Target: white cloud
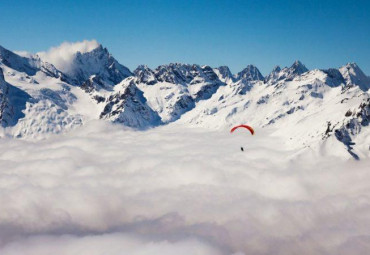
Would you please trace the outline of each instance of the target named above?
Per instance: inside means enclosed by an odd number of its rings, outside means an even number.
[[[96,48],[100,45],[96,40],[86,40],[79,42],[64,42],[59,46],[50,48],[47,52],[38,52],[37,54],[45,61],[51,63],[55,66],[60,70],[67,73],[71,70],[71,64],[74,58],[75,53],[79,51],[79,52],[83,53],[91,51]]]
[[[20,56],[30,58],[34,55],[33,54],[29,52],[25,51],[15,51],[13,52]]]
[[[131,254],[237,254],[364,254],[369,253],[370,223],[370,184],[369,157],[358,162],[328,155],[324,157],[307,153],[299,158],[292,157],[292,152],[282,150],[283,144],[279,138],[269,136],[269,131],[261,131],[255,136],[230,136],[229,132],[179,128],[174,126],[166,126],[143,132],[124,130],[120,126],[98,121],[88,124],[67,134],[56,136],[40,141],[17,140],[4,138],[0,142],[0,254],[10,255],[15,254],[118,254],[126,250]],[[240,152],[240,146],[244,146],[245,152]]]
[[[150,241],[134,236],[116,233],[111,234],[80,236],[67,235],[59,236],[54,235],[44,236],[38,236],[19,239],[6,245],[1,252],[2,255],[47,255],[51,254],[56,255],[82,254],[97,255],[107,254],[112,255],[130,254],[131,255],[161,255],[165,254],[178,255],[186,255],[190,254],[201,255],[221,255],[220,251],[202,242],[195,240],[184,240],[179,242],[159,241]]]

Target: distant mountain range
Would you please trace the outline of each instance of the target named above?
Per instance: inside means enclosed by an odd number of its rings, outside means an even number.
[[[128,68],[119,63],[106,49],[100,45],[87,53],[76,52],[71,60],[69,67],[63,72],[37,55],[21,56],[0,46],[0,123],[4,130],[4,136],[25,137],[38,137],[48,133],[60,133],[84,124],[92,119],[102,119],[141,130],[162,125],[175,125],[196,126],[212,129],[225,129],[235,124],[248,123],[257,128],[269,128],[276,129],[275,133],[286,137],[287,145],[297,149],[314,146],[325,141],[329,137],[335,137],[339,146],[345,146],[353,157],[358,158],[355,141],[358,136],[369,134],[370,108],[370,99],[369,94],[370,80],[355,63],[349,63],[338,69],[333,68],[325,70],[309,70],[300,61],[296,61],[289,67],[282,68],[277,66],[265,78],[256,67],[251,64],[237,74],[232,74],[227,66],[215,67],[175,63],[161,65],[153,70],[142,64],[131,72]]]

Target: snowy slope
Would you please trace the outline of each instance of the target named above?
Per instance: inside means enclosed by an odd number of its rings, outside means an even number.
[[[346,82],[346,85],[350,87],[358,85],[363,91],[368,91],[370,88],[370,78],[365,75],[362,71],[357,65],[356,63],[349,63],[344,66],[339,69],[339,70]]]
[[[118,63],[108,51],[107,49],[102,47],[100,44],[96,49],[85,53],[77,52],[71,64],[71,68],[65,73],[74,79],[79,85],[90,78],[90,76],[94,75],[98,75],[105,82],[110,85],[114,85],[119,83],[124,79],[132,75],[132,74],[128,68]]]
[[[45,133],[58,133],[66,131],[82,125],[88,121],[99,118],[104,108],[103,102],[98,102],[91,92],[101,89],[103,95],[109,94],[113,93],[112,85],[113,81],[117,81],[131,73],[123,69],[114,62],[115,60],[108,54],[106,50],[100,47],[92,51],[92,53],[76,54],[79,58],[90,64],[84,65],[76,70],[77,73],[83,72],[87,76],[91,74],[91,80],[96,81],[95,77],[105,77],[101,88],[96,87],[79,87],[75,85],[75,77],[65,74],[58,70],[51,64],[43,61],[35,55],[31,55],[28,57],[22,57],[1,47],[1,59],[0,66],[1,70],[0,81],[0,85],[1,125],[5,128],[2,135],[21,137],[43,137]],[[94,69],[91,67],[99,60],[107,65],[111,61],[110,68],[104,69],[103,67]],[[134,115],[133,119],[142,119],[141,115]],[[113,75],[109,75],[109,70],[113,71]],[[112,87],[104,87],[107,84]],[[123,71],[117,73],[116,70]],[[94,75],[94,71],[99,72]]]
[[[148,103],[150,107],[159,113],[163,122],[166,123],[171,122],[177,119],[184,113],[194,108],[196,102],[210,98],[212,94],[216,92],[220,86],[225,85],[211,67],[207,66],[192,65],[175,63],[170,63],[172,64],[159,66],[154,71],[145,66],[139,66],[134,72],[137,77],[136,81],[140,89],[144,92],[144,96],[148,99]]]
[[[20,118],[22,118],[26,115],[22,112],[24,111],[26,102],[31,97],[27,93],[20,89],[7,83],[4,76],[3,70],[0,66],[0,122],[2,127],[8,127],[15,126]]]
[[[29,76],[22,72],[18,72],[6,66],[2,66],[4,73],[5,79],[10,88],[8,96],[9,103],[9,107],[13,109],[12,120],[4,127],[13,127],[9,131],[11,135],[19,137],[33,137],[42,136],[43,133],[58,133],[72,128],[81,125],[83,117],[81,115],[72,113],[69,108],[77,99],[73,93],[71,93],[72,86],[56,78],[48,76],[44,72],[39,71],[33,76]]]
[[[85,124],[93,119],[102,119],[134,128],[143,129],[166,124],[224,130],[235,124],[247,123],[255,127],[257,136],[262,128],[274,129],[273,135],[283,138],[287,147],[300,151],[304,149],[320,150],[320,146],[333,139],[337,142],[337,147],[349,152],[353,157],[358,158],[364,156],[366,145],[358,137],[366,140],[369,134],[369,96],[370,80],[354,62],[337,69],[333,68],[325,70],[309,70],[300,61],[296,61],[289,67],[281,68],[277,65],[269,75],[264,78],[255,65],[249,65],[234,76],[227,66],[215,67],[173,63],[152,69],[142,64],[132,73],[125,67],[117,62],[107,49],[98,44],[83,52],[73,51],[71,57],[64,63],[62,72],[52,64],[42,60],[39,56],[30,54],[20,56],[12,52],[0,47],[0,117],[3,135],[22,137],[41,137],[46,133],[60,133]]]
[[[121,123],[126,126],[143,129],[151,126],[155,126],[161,123],[159,115],[148,106],[146,98],[143,96],[143,92],[137,88],[134,78],[131,77],[126,79],[119,84],[115,88],[115,92],[107,98],[105,102],[104,101],[105,106],[100,116],[101,119],[107,119],[115,123]]]
[[[183,115],[178,123],[182,125],[189,125],[215,129],[229,128],[233,125],[241,123],[248,123],[258,129],[266,127],[276,128],[275,135],[285,137],[286,146],[301,148],[312,145],[325,139],[334,133],[336,129],[344,129],[354,136],[361,131],[356,131],[360,126],[364,128],[365,132],[369,132],[368,127],[369,112],[364,105],[368,105],[369,93],[362,90],[362,86],[356,85],[343,91],[345,84],[339,82],[344,79],[336,77],[326,70],[318,70],[306,71],[301,63],[295,62],[292,67],[281,70],[275,68],[273,72],[278,81],[273,82],[270,73],[270,79],[251,83],[247,93],[241,93],[243,84],[239,83],[233,83],[221,88],[208,100],[199,102],[194,110]],[[346,127],[357,115],[363,116],[355,123],[363,123]],[[348,141],[344,141],[347,147]]]
[[[56,68],[52,64],[42,61],[39,56],[30,54],[27,58],[19,55],[0,46],[0,63],[16,71],[21,72],[27,74],[28,77],[35,75],[39,70],[49,76],[63,80],[68,81],[66,75]]]

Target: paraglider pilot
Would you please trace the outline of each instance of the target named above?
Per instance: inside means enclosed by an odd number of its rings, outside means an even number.
[[[245,128],[249,130],[252,135],[254,135],[254,129],[251,127],[247,125],[240,125],[233,127],[230,131],[230,133],[232,133],[237,129],[243,127],[241,128]],[[241,151],[244,152],[244,148],[242,147],[241,146]]]

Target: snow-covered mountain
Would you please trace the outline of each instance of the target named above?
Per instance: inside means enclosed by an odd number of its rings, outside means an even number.
[[[100,119],[107,119],[115,123],[121,123],[125,125],[130,127],[143,128],[152,126],[156,126],[161,124],[161,120],[157,112],[153,110],[147,105],[147,101],[143,94],[143,92],[136,87],[135,78],[131,77],[118,84],[115,88],[117,90],[106,99],[104,108],[100,115]]]
[[[340,68],[339,70],[343,77],[348,87],[357,86],[359,86],[363,91],[367,91],[370,87],[370,78],[365,75],[362,71],[357,65],[356,63],[348,63],[348,64]]]
[[[219,87],[225,85],[211,67],[207,66],[192,65],[175,63],[167,65],[162,65],[153,70],[145,66],[139,66],[134,72],[137,78],[136,82],[138,86],[143,92],[148,101],[149,106],[157,112],[161,117],[164,123],[172,122],[180,118],[182,114],[194,108],[197,102],[210,98],[212,94],[216,92]]]
[[[243,79],[247,81],[263,80],[264,78],[258,69],[258,68],[252,65],[248,65],[248,66],[236,75],[236,80],[240,80]]]
[[[234,84],[220,88],[210,99],[199,103],[195,109],[183,115],[178,123],[211,128],[221,128],[227,125],[231,126],[236,123],[249,123],[253,126],[262,128],[267,127],[275,128],[277,135],[286,136],[286,145],[295,148],[301,148],[323,140],[335,133],[337,129],[345,129],[353,135],[360,132],[361,127],[367,128],[370,117],[368,108],[369,94],[356,86],[344,91],[343,84],[334,83],[325,70],[320,70],[312,70],[296,76],[295,78],[287,77],[275,83],[259,81],[255,82],[247,94],[239,94],[240,88]],[[347,146],[348,142],[340,139]],[[353,125],[346,125],[353,122]],[[333,83],[338,85],[333,87]]]
[[[3,70],[0,66],[0,127],[10,127],[16,125],[19,119],[24,117],[26,115],[22,112],[25,108],[25,102],[30,98],[28,94],[22,90],[16,87],[11,85],[5,81]]]
[[[274,67],[274,68],[270,74],[266,77],[265,81],[268,83],[273,84],[278,82],[282,80],[286,81],[290,81],[294,79],[295,77],[300,75],[308,71],[308,69],[298,60],[293,63],[291,67],[286,67],[282,69],[278,66]]]
[[[0,119],[5,135],[21,137],[36,137],[46,133],[58,133],[74,128],[94,119],[102,119],[137,129],[144,129],[161,125],[181,125],[215,129],[226,129],[235,124],[246,123],[253,125],[256,129],[270,128],[275,130],[275,134],[286,138],[286,146],[299,150],[312,149],[330,139],[335,139],[338,145],[348,150],[353,157],[361,157],[358,147],[358,139],[370,135],[369,125],[370,115],[369,97],[370,80],[354,62],[337,69],[333,68],[325,70],[309,70],[300,61],[296,61],[289,67],[281,68],[277,66],[264,78],[256,66],[251,65],[234,75],[227,66],[215,67],[175,63],[159,66],[153,70],[142,64],[132,72],[116,60],[101,44],[85,52],[74,52],[67,68],[60,70],[37,55],[22,56],[0,47]]]
[[[0,46],[0,62],[4,65],[16,71],[24,73],[30,76],[36,75],[36,72],[40,71],[51,77],[58,78],[67,81],[67,76],[56,68],[52,64],[42,61],[39,56],[35,55],[31,55],[30,57],[23,57],[16,54]]]
[[[91,77],[92,75],[99,76],[102,81],[106,84],[112,86],[117,84],[126,78],[132,75],[132,74],[128,68],[120,64],[108,51],[108,50],[101,45],[98,46],[98,47],[89,52],[83,53],[77,51],[71,63],[71,68],[65,73],[70,77],[79,85],[80,85]]]

